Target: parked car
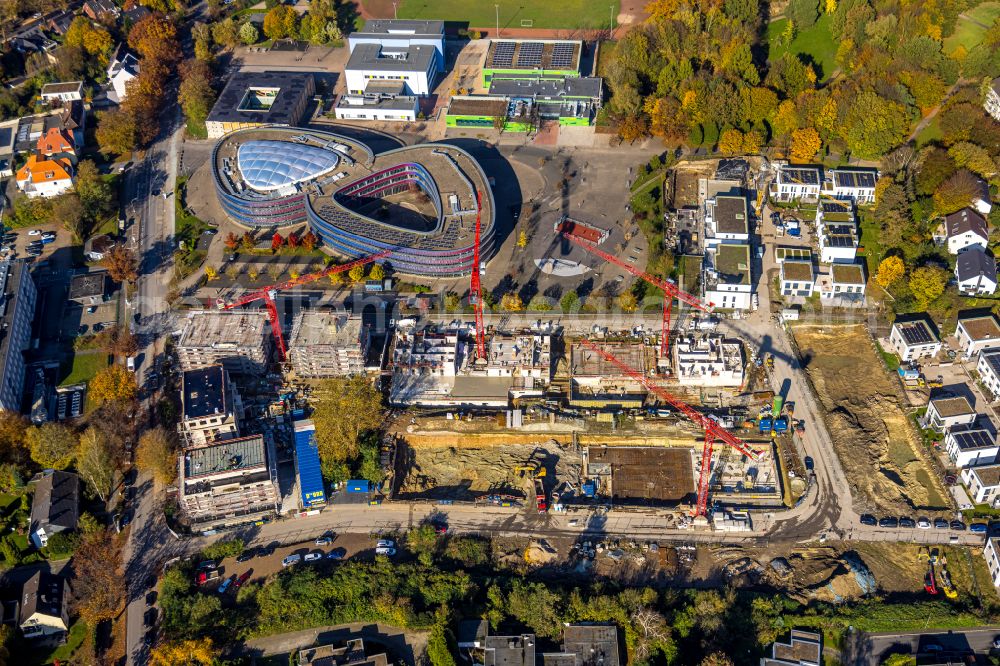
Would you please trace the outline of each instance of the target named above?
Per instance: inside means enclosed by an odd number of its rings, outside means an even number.
[[[264,547],[261,547],[258,553],[258,557],[267,557],[273,555],[276,549],[277,545],[272,543]]]
[[[385,539],[379,539],[376,544],[376,548],[394,548],[395,544],[393,540]]]
[[[238,577],[234,574],[226,579],[219,587],[217,591],[220,594],[224,594]]]
[[[254,570],[250,569],[238,577],[233,584],[234,588],[238,589],[249,579]]]
[[[935,529],[948,529],[950,523],[946,520],[941,518],[936,518],[933,525]]]
[[[396,554],[396,549],[393,547],[377,547],[375,551],[376,555],[393,556]]]
[[[878,525],[884,528],[894,528],[898,527],[899,521],[895,518],[891,517],[887,517],[879,520]]]
[[[986,534],[988,531],[988,525],[984,523],[972,523],[968,528],[970,532],[978,534]]]
[[[966,526],[964,522],[960,520],[953,520],[950,524],[950,529],[958,531],[962,531],[966,530]]]
[[[157,617],[157,610],[154,606],[145,611],[144,616],[144,626],[148,628],[152,627],[155,625]]]
[[[870,514],[864,514],[860,516],[860,520],[861,524],[870,526],[874,526],[878,524],[876,517]]]
[[[328,536],[321,536],[314,541],[315,545],[320,546],[326,546],[332,544],[332,539]]]
[[[930,520],[925,517],[920,517],[917,521],[917,527],[921,529],[930,529],[932,525]]]
[[[206,560],[199,563],[197,569],[212,569],[217,567],[217,563],[212,560]]]
[[[912,518],[902,517],[898,520],[899,527],[904,528],[912,528],[916,527],[916,522]]]
[[[304,559],[306,562],[310,562],[319,560],[323,559],[323,553],[319,552],[311,552],[306,554]]]
[[[299,563],[302,559],[301,555],[294,554],[285,557],[282,561],[282,567],[287,567]]]
[[[811,457],[807,456],[804,459],[804,466],[807,471],[812,471],[814,468],[814,461]]]
[[[218,570],[213,568],[213,569],[204,570],[199,572],[196,577],[196,583],[200,585],[219,578],[220,574]]]
[[[252,548],[244,550],[236,559],[237,562],[240,563],[246,562],[252,559],[256,556],[256,549]]]
[[[42,232],[38,229],[32,229],[27,232],[28,237],[29,236],[40,236]]]
[[[345,548],[336,548],[328,553],[327,558],[333,560],[341,560],[345,558],[347,552]]]

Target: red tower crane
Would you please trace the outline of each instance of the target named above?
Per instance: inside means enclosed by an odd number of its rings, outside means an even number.
[[[563,236],[572,243],[582,248],[588,252],[620,267],[637,277],[658,288],[663,292],[664,299],[663,310],[661,348],[661,358],[667,358],[669,349],[669,333],[673,300],[676,299],[704,312],[711,312],[714,304],[710,303],[706,304],[697,297],[678,288],[673,282],[648,274],[608,253],[598,248],[595,244],[563,231]]]
[[[283,339],[283,334],[277,309],[274,299],[277,292],[315,281],[327,276],[348,271],[357,266],[361,266],[387,257],[392,253],[391,249],[337,266],[332,266],[328,268],[280,283],[254,290],[227,304],[220,299],[218,303],[219,309],[226,310],[237,308],[258,300],[263,300],[267,311],[274,339],[278,350],[279,360],[283,362],[287,357],[287,349]]]
[[[485,336],[481,287],[480,262],[480,251],[482,196],[481,192],[476,191],[476,202],[477,208],[475,226],[474,253],[470,289],[470,303],[474,306],[475,316],[476,338],[476,351],[478,359],[486,359]]]
[[[629,366],[590,340],[583,338],[580,342],[609,362],[613,364],[627,376],[640,383],[650,391],[679,411],[688,419],[703,428],[705,435],[698,486],[696,515],[706,516],[707,508],[711,458],[715,441],[719,440],[755,461],[759,460],[759,454],[749,447],[747,443],[733,435],[714,420],[698,411],[667,391],[640,372]]]

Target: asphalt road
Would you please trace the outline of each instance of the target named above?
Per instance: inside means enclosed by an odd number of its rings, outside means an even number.
[[[876,666],[893,653],[936,656],[942,664],[948,659],[953,659],[958,663],[962,663],[962,657],[973,653],[980,654],[987,654],[991,652],[993,642],[1000,634],[1000,627],[985,627],[966,630],[940,631],[930,631],[899,634],[894,633],[862,634],[854,633],[848,641],[846,648],[842,653],[844,666]]]

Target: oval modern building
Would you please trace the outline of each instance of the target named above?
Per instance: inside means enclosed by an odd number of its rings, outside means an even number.
[[[366,144],[333,133],[295,128],[271,126],[238,131],[224,136],[215,146],[212,157],[213,177],[220,204],[231,219],[247,228],[270,228],[280,232],[306,223],[328,248],[348,258],[358,258],[391,249],[389,261],[398,272],[427,277],[445,277],[469,274],[473,268],[474,235],[477,206],[481,206],[481,259],[485,261],[494,253],[495,205],[487,177],[470,153],[449,144],[429,143],[374,154]]]

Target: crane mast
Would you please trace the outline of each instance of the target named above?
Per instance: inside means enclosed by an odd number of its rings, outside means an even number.
[[[222,310],[228,310],[243,306],[259,300],[263,301],[268,317],[278,353],[279,361],[284,362],[287,358],[287,349],[283,337],[283,333],[275,300],[277,293],[300,285],[307,284],[331,275],[349,271],[355,267],[364,265],[392,255],[392,250],[386,250],[379,253],[352,261],[342,265],[329,267],[323,270],[305,275],[280,283],[261,288],[245,294],[231,303],[226,303],[220,299],[217,305]]]
[[[711,458],[715,442],[719,440],[755,461],[761,457],[748,444],[731,433],[706,415],[696,410],[637,370],[631,367],[607,351],[588,339],[584,338],[579,342],[615,366],[627,376],[640,383],[648,390],[683,414],[690,421],[703,428],[705,435],[698,485],[697,505],[695,515],[706,516],[710,475]]]
[[[644,272],[635,267],[600,249],[595,244],[563,231],[562,236],[575,245],[600,258],[621,268],[661,290],[664,296],[660,352],[661,358],[668,359],[669,347],[669,334],[673,302],[675,298],[679,301],[704,312],[711,312],[715,304],[705,303],[695,296],[680,289],[672,282]]]

